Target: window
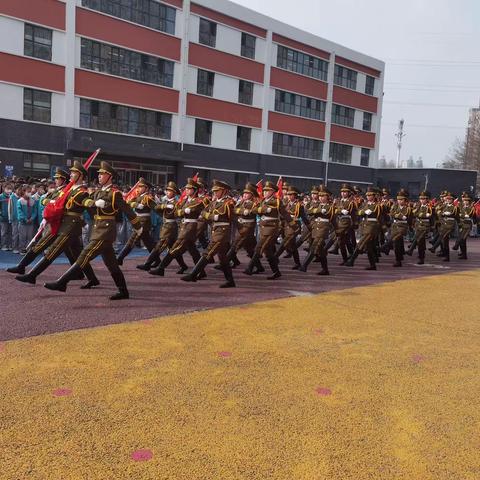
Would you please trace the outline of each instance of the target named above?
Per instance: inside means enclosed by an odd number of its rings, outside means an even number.
[[[135,80],[171,87],[173,86],[174,62],[143,54],[121,48],[82,38],[81,43],[81,67],[87,69],[119,76]]]
[[[357,81],[357,72],[353,70],[335,64],[334,77],[334,84],[342,86],[355,90],[356,89]]]
[[[323,121],[325,120],[325,114],[326,102],[296,94],[278,90],[276,90],[275,97],[275,109],[276,111]]]
[[[296,157],[316,159],[321,161],[323,150],[323,141],[277,133],[273,133],[273,137],[272,152],[275,154]]]
[[[354,122],[355,110],[351,108],[339,105],[333,104],[332,113],[332,123],[343,125],[350,127],[354,127]]]
[[[241,56],[246,57],[251,59],[255,59],[255,53],[256,37],[253,36],[242,32],[241,43]]]
[[[31,153],[23,152],[23,174],[31,176],[38,175],[47,175],[50,171],[50,167],[52,163],[52,158],[50,155]]]
[[[243,104],[252,105],[253,101],[253,96],[254,84],[251,82],[243,80],[239,80],[239,93],[238,102]]]
[[[32,25],[26,23],[24,31],[24,55],[50,61],[52,60],[52,30]]]
[[[24,114],[23,116],[24,120],[39,121],[37,122],[51,123],[51,93],[39,90],[24,88]]]
[[[213,92],[215,73],[206,71],[204,70],[198,69],[197,80],[197,93],[202,95],[213,96]]]
[[[217,24],[202,18],[200,20],[199,39],[199,43],[213,47],[216,47],[216,42]]]
[[[82,6],[98,11],[157,30],[175,35],[176,9],[153,0],[82,0]]]
[[[212,122],[207,120],[195,119],[195,143],[202,144],[210,145],[211,143],[212,126]]]
[[[332,162],[351,164],[352,154],[352,146],[334,143],[330,143],[329,157]]]
[[[237,129],[237,137],[236,148],[239,150],[250,150],[251,134],[251,128],[249,128],[238,126]]]
[[[304,75],[322,80],[327,82],[328,70],[328,62],[304,53],[293,50],[289,48],[278,45],[277,62],[277,66],[284,69],[299,73]]]
[[[374,95],[375,79],[374,77],[366,75],[365,93],[369,95]]]
[[[103,102],[81,99],[80,104],[80,127],[90,129],[108,131],[133,135],[159,138],[166,139],[170,139],[171,135],[171,127],[172,115],[166,113],[130,107]]]
[[[362,148],[361,151],[361,157],[360,162],[361,166],[365,166],[368,167],[369,165],[370,150],[366,148]]]
[[[367,131],[371,131],[372,121],[372,114],[367,112],[364,112],[363,115],[363,130]]]

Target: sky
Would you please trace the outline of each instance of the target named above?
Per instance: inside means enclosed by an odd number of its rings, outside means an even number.
[[[441,164],[456,138],[464,139],[469,108],[480,106],[480,0],[294,0],[233,0],[237,3],[278,20],[386,62],[383,111],[379,154],[388,160],[396,158],[396,132],[400,118],[405,119],[402,159],[422,157],[424,165],[434,167]]]

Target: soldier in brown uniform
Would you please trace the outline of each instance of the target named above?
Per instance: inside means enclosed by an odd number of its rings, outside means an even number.
[[[366,194],[366,200],[360,207],[358,211],[358,217],[362,218],[361,231],[361,237],[353,253],[344,265],[353,268],[355,260],[360,253],[367,252],[369,263],[367,270],[376,270],[376,255],[375,250],[384,215],[382,207],[377,199],[378,191],[373,187],[368,187]]]
[[[197,226],[197,240],[200,244],[203,249],[207,248],[208,244],[208,222],[200,215],[198,219]],[[207,186],[203,179],[200,176],[197,180],[197,184],[199,185],[198,198],[202,200],[203,205],[203,209],[207,208],[211,200],[211,199],[207,192]]]
[[[277,198],[275,194],[279,188],[273,183],[267,180],[263,190],[264,194],[264,198],[259,205],[257,213],[261,216],[259,226],[259,239],[256,246],[254,254],[247,268],[244,273],[252,276],[254,267],[259,263],[262,255],[265,255],[273,273],[268,279],[273,280],[280,277],[281,273],[278,267],[279,262],[275,254],[275,244],[280,231],[281,221],[290,222],[291,218],[287,212],[281,199]]]
[[[88,208],[95,208],[96,212],[89,244],[85,247],[72,267],[56,281],[44,284],[47,289],[65,292],[68,284],[80,270],[84,269],[96,256],[101,255],[119,291],[110,297],[111,301],[129,298],[129,294],[124,276],[117,262],[113,246],[116,235],[116,226],[115,217],[120,212],[124,213],[140,236],[142,227],[138,218],[133,210],[123,199],[121,192],[113,188],[112,181],[115,171],[107,162],[102,161],[98,173],[98,177],[101,188],[94,192],[93,196],[83,200],[82,205]]]
[[[158,266],[158,267],[149,271],[151,275],[164,276],[164,269],[171,263],[173,259],[177,259],[188,250],[195,264],[200,260],[200,254],[196,246],[198,218],[204,209],[204,203],[198,196],[199,184],[191,178],[189,178],[185,187],[186,198],[176,206],[176,215],[181,221],[178,237]],[[200,279],[206,276],[204,272],[200,275]]]
[[[47,248],[54,242],[56,235],[52,234],[50,226],[47,224],[45,227],[39,240],[34,243],[27,251],[20,261],[16,266],[8,268],[6,271],[10,273],[23,274],[25,273],[25,268],[29,265]],[[55,188],[52,192],[48,192],[41,201],[43,206],[46,206],[49,202],[53,202],[65,187],[70,174],[58,167],[54,176],[55,184]],[[75,259],[68,248],[65,253],[72,265],[74,263]],[[83,274],[81,274],[79,278],[83,278]]]
[[[326,247],[327,240],[333,227],[336,209],[331,197],[331,192],[323,185],[318,188],[319,198],[319,202],[315,204],[311,204],[307,213],[311,219],[312,237],[312,243],[309,252],[300,269],[301,271],[306,272],[309,265],[315,257],[319,258],[322,268],[318,275],[329,275],[327,256],[328,251]]]
[[[142,177],[138,180],[137,191],[137,195],[129,204],[131,208],[133,208],[140,222],[142,229],[141,236],[137,232],[139,231],[133,231],[126,244],[117,257],[117,261],[119,265],[123,265],[123,261],[128,255],[134,247],[137,241],[141,240],[149,252],[153,250],[155,243],[151,235],[151,230],[152,226],[151,221],[151,214],[155,209],[157,205],[153,197],[150,193],[151,185]]]
[[[444,256],[444,261],[450,261],[450,253],[449,242],[450,236],[455,230],[455,229],[459,214],[459,209],[453,202],[453,195],[447,191],[444,196],[444,200],[440,205],[436,207],[436,214],[440,222],[438,233],[438,238],[430,250],[433,254],[437,247],[441,245],[442,247],[442,252]]]
[[[454,250],[460,249],[459,259],[466,260],[467,258],[467,240],[473,227],[477,220],[476,215],[475,208],[472,197],[467,192],[463,192],[461,198],[461,203],[459,206],[459,218],[458,222],[459,226],[458,238],[455,244],[452,248]]]
[[[310,225],[313,219],[309,212],[314,206],[319,204],[318,187],[316,186],[311,186],[310,197],[307,204],[304,207]],[[312,234],[311,229],[308,225],[303,225],[301,235],[296,244],[298,250],[306,241],[309,246],[303,249],[309,251],[312,241]]]
[[[26,274],[17,276],[16,279],[25,283],[35,284],[38,276],[55,261],[54,260],[64,252],[69,252],[69,256],[73,259],[72,266],[82,251],[81,232],[84,224],[83,213],[85,209],[83,202],[88,196],[87,189],[83,186],[84,180],[87,176],[87,172],[79,161],[75,161],[73,166],[70,170],[71,181],[75,182],[66,199],[62,220],[54,240],[45,251],[43,258]],[[84,289],[89,289],[100,284],[88,262],[82,269],[88,279],[88,283],[80,288]],[[83,279],[82,271],[78,271],[72,279]]]
[[[343,184],[341,187],[340,199],[335,203],[336,213],[335,232],[340,252],[343,260],[341,264],[343,266],[348,259],[349,253],[353,253],[355,246],[352,242],[352,235],[355,240],[355,234],[353,228],[356,217],[357,208],[353,198],[353,190],[351,186],[347,184]]]
[[[205,220],[211,223],[211,240],[205,251],[190,273],[182,277],[182,281],[195,282],[200,274],[204,273],[205,266],[217,255],[218,257],[220,266],[225,276],[226,282],[220,285],[220,288],[230,288],[235,287],[232,271],[227,253],[229,252],[234,210],[233,200],[227,195],[231,188],[227,183],[218,180],[214,180],[212,189],[213,197],[208,206],[203,212],[202,215]]]
[[[177,196],[180,192],[174,181],[170,181],[165,189],[166,193],[164,201],[163,201],[155,207],[156,211],[162,214],[162,225],[158,241],[144,264],[137,265],[138,269],[147,271],[157,266],[160,262],[160,257],[162,253],[173,246],[177,238],[178,232],[178,221],[176,215]],[[176,259],[180,266],[180,270],[176,273],[183,274],[188,268],[183,259],[182,254],[176,257]]]
[[[303,203],[298,197],[300,192],[294,186],[289,186],[287,192],[288,200],[285,204],[285,208],[287,212],[291,217],[291,221],[284,224],[283,235],[283,240],[275,255],[278,259],[285,249],[294,259],[294,264],[293,269],[296,270],[300,268],[300,260],[297,245],[297,236],[301,233],[302,223],[308,228],[310,227],[310,223],[304,208]]]
[[[409,195],[407,190],[401,189],[397,195],[397,203],[393,205],[389,208],[389,214],[390,218],[393,223],[391,229],[391,239],[386,244],[383,250],[387,255],[392,247],[395,253],[395,261],[393,265],[395,267],[401,267],[405,252],[404,243],[404,238],[407,234],[412,223],[413,215],[412,209],[409,205]]]
[[[434,211],[430,203],[430,194],[426,191],[422,191],[419,196],[419,203],[413,208],[413,216],[415,220],[414,225],[415,231],[414,240],[406,253],[411,256],[416,246],[418,247],[418,254],[419,260],[416,264],[423,265],[425,260],[426,244],[426,238],[430,231],[434,220]]]

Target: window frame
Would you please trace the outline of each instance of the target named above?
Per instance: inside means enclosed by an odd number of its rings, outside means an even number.
[[[278,44],[277,47],[277,67],[307,76],[324,82],[328,82],[328,73],[329,63],[327,60],[304,53]]]
[[[354,128],[355,118],[355,109],[350,107],[342,106],[344,105],[332,104],[332,110],[331,123],[339,125],[346,126],[350,128]]]
[[[370,153],[371,149],[365,148],[361,148],[360,165],[365,167],[369,167],[370,159]],[[366,162],[365,159],[365,155],[366,157]],[[366,151],[366,156],[365,154]]]
[[[24,23],[24,56],[35,58],[47,61],[52,61],[53,49],[53,30],[51,29],[28,23]],[[37,35],[39,33],[48,34],[49,37],[48,42],[43,42],[39,41],[42,37]],[[38,49],[48,49],[48,55],[38,55]],[[31,30],[31,39],[27,38],[27,30]],[[31,49],[31,52],[26,51]]]
[[[375,77],[368,75],[366,75],[365,88],[365,94],[373,96],[375,92]]]
[[[369,112],[363,112],[362,130],[365,131],[372,132],[373,114]]]
[[[213,72],[199,68],[197,71],[197,94],[206,96],[213,97],[214,89],[215,76],[215,72]]]
[[[352,160],[353,146],[349,145],[332,142],[331,141],[329,151],[329,160],[334,163],[338,163],[351,165]]]
[[[240,55],[245,58],[249,58],[250,59],[255,60],[256,50],[256,37],[252,35],[242,31],[241,36],[241,51]],[[252,42],[254,45],[247,45],[248,41]]]
[[[199,43],[210,47],[214,48],[216,47],[217,27],[217,23],[202,17],[200,17],[199,30]]]
[[[52,92],[25,87],[23,90],[23,120],[39,122],[49,124],[51,124],[51,118],[52,114],[51,110],[52,102]],[[43,103],[48,103],[48,106],[41,105],[42,101],[37,98],[43,96],[48,97],[48,102],[44,101]],[[41,116],[46,115],[45,120]]]
[[[212,132],[213,128],[213,122],[209,120],[200,119],[196,118],[195,120],[195,124],[194,143],[204,145],[211,145]],[[207,134],[205,142],[201,136],[199,136],[203,133]],[[206,128],[202,132],[202,124]]]
[[[272,154],[290,157],[294,157],[310,159],[321,162],[323,155],[324,142],[321,140],[274,132],[272,142]]]
[[[358,76],[358,72],[347,67],[341,65],[335,64],[334,71],[334,84],[343,87],[353,90],[356,90],[357,86]]]
[[[294,93],[276,89],[275,92],[275,111],[288,114],[325,122],[326,108],[326,101],[321,100]]]
[[[251,138],[252,128],[241,126],[237,126],[236,149],[239,150],[246,151],[250,151],[251,147]],[[245,141],[247,143],[242,145],[241,141]],[[246,136],[246,138],[242,135],[243,134],[247,135]]]
[[[254,87],[254,83],[249,81],[240,79],[239,84],[238,103],[246,105],[253,105]],[[242,87],[243,84],[243,89]],[[250,89],[251,86],[251,91]]]

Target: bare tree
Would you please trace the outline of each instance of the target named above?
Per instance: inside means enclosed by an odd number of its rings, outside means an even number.
[[[466,162],[465,161],[466,143],[457,137],[450,148],[449,152],[446,156],[442,164],[442,168],[460,169],[464,168]]]

